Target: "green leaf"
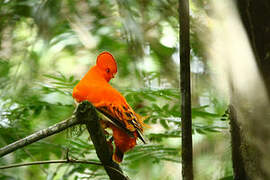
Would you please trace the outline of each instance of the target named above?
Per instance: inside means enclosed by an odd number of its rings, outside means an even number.
[[[169,128],[167,121],[164,119],[160,119],[160,122],[162,126],[166,129],[170,129]]]

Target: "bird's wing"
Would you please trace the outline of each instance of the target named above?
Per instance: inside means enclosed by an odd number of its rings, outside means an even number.
[[[142,134],[143,132],[143,123],[137,119],[137,117],[135,113],[129,105],[125,104],[119,105],[113,104],[109,103],[111,104],[106,104],[97,106],[96,108],[107,117],[108,117],[110,122],[116,126],[123,130],[128,134],[132,136],[134,136],[133,133],[136,132],[137,132],[139,138],[145,143],[146,143],[144,139]]]

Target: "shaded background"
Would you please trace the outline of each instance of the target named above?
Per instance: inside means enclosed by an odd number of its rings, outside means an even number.
[[[150,142],[146,145],[140,144],[126,154],[122,166],[131,179],[137,179],[172,180],[180,178],[181,166],[180,159],[181,149],[180,128],[181,124],[179,83],[178,4],[177,0],[162,0],[158,1],[138,0],[99,0],[45,0],[41,1],[31,0],[5,0],[0,2],[0,147],[4,146],[28,135],[38,130],[54,124],[70,116],[74,110],[73,100],[71,95],[73,87],[95,62],[98,54],[103,51],[110,51],[118,62],[118,74],[111,84],[123,93],[136,112],[149,117],[146,121],[151,127],[145,133]],[[224,177],[232,178],[232,168],[230,154],[230,143],[227,116],[224,114],[227,108],[227,101],[218,95],[215,87],[211,85],[205,46],[202,42],[208,40],[207,32],[212,25],[211,20],[211,5],[206,1],[199,0],[190,2],[191,12],[191,55],[193,119],[195,179],[220,179]],[[68,148],[72,158],[98,161],[93,145],[88,139],[88,135],[84,127],[77,127],[45,139],[19,150],[0,159],[0,165],[41,160],[64,159]],[[108,179],[103,169],[97,166],[78,164],[60,164],[23,167],[0,171],[0,179],[48,179]]]

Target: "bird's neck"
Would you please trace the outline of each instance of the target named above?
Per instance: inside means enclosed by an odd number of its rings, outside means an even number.
[[[108,83],[109,82],[105,79],[104,74],[104,73],[100,68],[99,69],[96,65],[92,67],[87,73],[84,78],[91,81],[96,81],[103,82],[104,80],[104,83]]]

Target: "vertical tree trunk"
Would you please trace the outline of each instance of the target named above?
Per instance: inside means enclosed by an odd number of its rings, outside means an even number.
[[[241,19],[245,28],[250,41],[251,46],[255,55],[255,58],[260,71],[264,81],[268,93],[268,97],[270,97],[270,19],[270,0],[235,0],[238,8]]]
[[[182,174],[183,180],[193,180],[193,165],[192,160],[193,162],[192,149],[192,132],[191,109],[191,102],[190,79],[190,53],[189,30],[189,0],[179,0],[179,20],[180,28],[179,35],[180,39],[179,43],[180,49],[180,81],[182,104],[181,103],[182,123]]]
[[[242,155],[246,173],[248,179],[270,179],[270,157],[269,153],[270,143],[270,135],[269,118],[270,111],[269,107],[270,93],[270,19],[270,0],[234,0],[236,4],[250,43],[254,54],[258,69],[261,75],[268,97],[260,101],[250,101],[250,103],[245,99],[255,99],[252,97],[257,97],[261,94],[263,90],[258,90],[255,95],[253,92],[250,97],[244,97],[240,94],[234,96],[234,103],[235,107],[241,114],[237,120],[243,130],[240,132],[241,144],[239,150]],[[235,161],[233,166],[237,166]]]
[[[235,108],[234,109],[233,105],[229,105],[229,114],[230,124],[231,130],[230,128],[231,136],[231,140],[232,156],[233,170],[234,176],[234,180],[246,180],[247,178],[247,177],[243,160],[241,151],[241,147],[240,149],[242,142],[241,135],[239,126],[237,122],[237,114]]]

